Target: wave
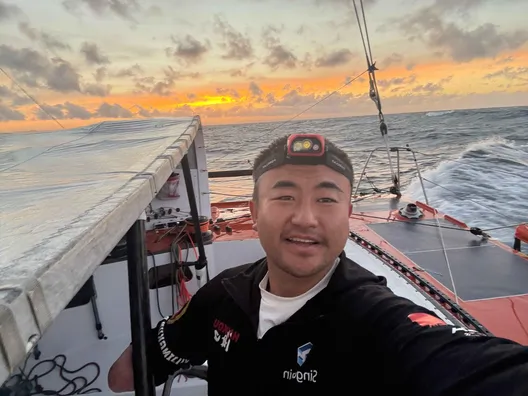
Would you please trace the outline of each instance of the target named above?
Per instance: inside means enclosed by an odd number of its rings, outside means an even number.
[[[528,195],[528,153],[514,141],[499,137],[490,137],[470,144],[453,158],[445,160],[422,172],[425,189],[425,195],[419,179],[415,177],[407,187],[405,193],[414,199],[424,201],[426,195],[430,203],[441,211],[461,220],[472,226],[488,228],[518,223],[520,219],[525,219],[528,211],[528,202],[522,198]],[[507,228],[492,233],[493,236],[507,243],[511,242],[513,230]]]
[[[425,115],[425,116],[430,117],[442,116],[444,115],[451,114],[455,112],[455,110],[447,110],[445,111],[437,111],[427,112]]]

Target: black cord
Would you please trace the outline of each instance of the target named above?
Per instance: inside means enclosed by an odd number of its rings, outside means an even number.
[[[161,318],[165,317],[162,312],[160,304],[159,290],[158,283],[158,268],[156,264],[155,255],[147,249],[147,253],[152,257],[155,281],[156,296],[156,300],[158,312],[160,314]]]
[[[171,244],[171,261],[170,263],[171,269],[170,275],[171,279],[170,283],[171,291],[172,316],[176,311],[175,304],[175,268],[174,263],[179,262],[178,255],[178,251],[175,251],[175,249],[179,249],[179,238],[175,238]]]
[[[27,375],[25,370],[30,354],[20,370],[20,374],[14,374],[4,384],[0,389],[10,395],[21,396],[46,395],[47,396],[69,396],[79,394],[84,394],[98,392],[102,392],[101,388],[89,388],[99,377],[101,371],[99,365],[95,362],[90,362],[75,370],[66,369],[65,365],[67,359],[65,355],[60,354],[51,359],[43,360],[34,365]],[[39,379],[44,377],[49,374],[57,368],[59,369],[59,376],[67,383],[59,390],[46,389],[39,383]],[[96,373],[93,379],[89,381],[87,377],[79,375],[72,378],[67,378],[65,374],[75,374],[89,366],[96,367]],[[35,370],[40,366],[47,365],[51,365],[49,369],[39,374],[34,374]],[[64,392],[68,387],[72,387],[72,391]],[[14,384],[10,384],[13,380],[17,380]]]

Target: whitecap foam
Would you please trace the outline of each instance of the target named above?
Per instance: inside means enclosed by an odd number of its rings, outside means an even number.
[[[470,144],[455,158],[443,161],[434,167],[422,172],[426,194],[430,204],[441,211],[461,220],[472,226],[487,228],[516,224],[527,220],[528,204],[525,198],[528,194],[528,154],[512,141],[499,137],[491,137]],[[420,181],[416,176],[405,189],[405,194],[417,200],[425,201]],[[508,228],[491,232],[492,236],[510,245],[513,238],[513,229]]]
[[[454,113],[454,110],[448,110],[444,111],[437,111],[427,112],[425,115],[425,116],[430,117],[434,117],[441,116]]]

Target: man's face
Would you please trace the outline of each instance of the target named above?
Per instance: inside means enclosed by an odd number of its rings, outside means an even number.
[[[275,266],[278,270],[296,278],[305,278],[316,277],[327,270],[344,248],[349,232],[349,218],[351,211],[350,195],[351,189],[349,179],[324,165],[309,166],[288,164],[273,169],[263,174],[258,181],[258,202],[251,203],[250,207],[255,227],[258,231],[260,241],[266,253],[269,266]]]

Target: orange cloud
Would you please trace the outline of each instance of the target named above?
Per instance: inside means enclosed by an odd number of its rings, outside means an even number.
[[[253,81],[257,86],[250,87],[249,80],[227,85],[220,84],[196,85],[170,96],[158,96],[150,94],[120,94],[102,98],[78,96],[66,98],[62,96],[46,97],[48,106],[69,101],[90,111],[94,116],[88,120],[68,119],[59,120],[66,127],[73,127],[106,119],[97,115],[97,110],[102,103],[116,104],[139,117],[143,115],[162,116],[200,114],[206,124],[269,121],[290,118],[343,85],[346,77],[354,77],[354,75],[333,74],[314,77],[300,75],[294,78],[271,78]],[[416,65],[411,69],[396,65],[376,72],[381,97],[386,112],[405,111],[425,111],[424,105],[430,104],[436,107],[451,108],[450,98],[454,96],[476,95],[493,95],[498,91],[503,99],[509,93],[528,92],[528,50],[505,53],[494,59],[478,59],[465,63],[457,63],[444,60],[430,61]],[[303,117],[323,117],[372,114],[375,108],[368,98],[368,81],[365,77],[352,83],[338,93],[308,112]],[[29,120],[0,123],[0,130],[24,130],[57,129],[53,121]],[[32,104],[16,108],[30,118],[34,118],[36,106]],[[418,103],[407,103],[410,97],[420,97]]]

